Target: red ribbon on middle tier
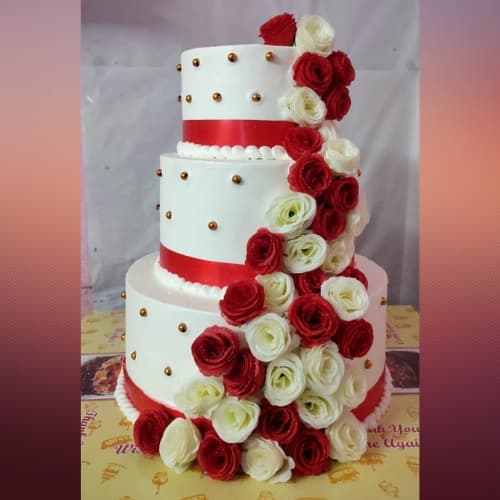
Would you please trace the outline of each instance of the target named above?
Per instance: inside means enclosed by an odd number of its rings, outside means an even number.
[[[272,147],[276,145],[282,145],[287,132],[292,128],[297,126],[295,122],[283,121],[257,120],[237,120],[228,119],[224,120],[183,120],[183,141],[198,144],[212,146],[233,146],[240,145],[244,147],[249,146],[254,146],[258,147],[265,146]]]
[[[168,271],[181,277],[190,282],[203,284],[213,286],[223,287],[240,280],[254,278],[257,273],[245,265],[220,262],[205,260],[177,253],[160,244],[160,266]]]

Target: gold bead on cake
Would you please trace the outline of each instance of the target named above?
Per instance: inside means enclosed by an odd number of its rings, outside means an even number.
[[[231,53],[228,53],[227,58],[230,62],[234,62],[237,61],[237,54],[233,52],[229,52]]]
[[[373,365],[372,361],[370,359],[366,359],[364,363],[364,365],[366,369],[370,369]]]
[[[120,337],[122,341],[125,341],[126,334],[127,333],[123,332]]]
[[[187,331],[187,327],[186,323],[181,322],[178,326],[178,330],[183,333]]]
[[[257,102],[259,102],[261,99],[261,95],[258,93],[253,93],[252,96],[252,101]]]
[[[192,61],[193,66],[195,67],[199,67],[200,64],[200,60],[198,58],[194,58]]]
[[[180,177],[182,180],[186,180],[188,177],[188,172],[184,171],[182,173],[181,171]]]
[[[155,206],[156,211],[159,211],[160,207],[160,205],[158,202]]]
[[[176,69],[177,71],[181,71],[182,69],[182,65],[179,63],[176,64]]]
[[[216,222],[214,221],[210,221],[208,224],[209,229],[212,230],[216,230],[218,226]]]
[[[122,299],[126,299],[126,291],[122,291],[120,294],[120,295]]]
[[[380,305],[385,305],[387,304],[387,300],[386,297],[381,297],[380,301]]]
[[[182,102],[182,96],[180,95],[178,95],[177,100],[178,102]]]
[[[172,213],[169,209],[169,211],[167,211],[165,215],[167,219],[171,219],[172,217]]]
[[[188,95],[186,95],[185,99],[187,103],[191,103],[192,101],[192,97],[189,93]]]
[[[147,314],[147,309],[143,307],[143,308],[140,309],[139,313],[141,317],[146,317],[148,313]]]
[[[359,168],[357,172],[358,177],[360,177],[362,174],[362,172]]]
[[[156,171],[156,175],[160,177],[162,176],[162,170],[161,168],[157,168]]]
[[[232,176],[232,182],[236,184],[240,184],[242,181],[242,180],[241,176],[236,174]]]
[[[213,93],[212,97],[214,101],[219,102],[222,100],[222,97],[220,93],[218,92],[214,92],[216,93]]]
[[[268,61],[273,61],[274,57],[274,55],[272,51],[267,51],[265,55],[265,59]]]
[[[131,356],[131,359],[134,360],[135,360],[137,355],[136,356],[136,351],[133,351],[130,356]]]
[[[166,366],[168,367],[165,367],[164,371],[165,375],[170,376],[172,375],[172,368],[170,366]]]

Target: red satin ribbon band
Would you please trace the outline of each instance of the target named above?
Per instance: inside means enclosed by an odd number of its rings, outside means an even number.
[[[296,123],[285,121],[251,120],[183,120],[183,141],[202,145],[233,146],[239,145],[244,146],[257,146],[255,147],[282,145],[284,137],[289,129],[297,126]]]
[[[142,390],[136,386],[126,371],[125,362],[122,362],[122,372],[124,376],[126,394],[129,400],[138,411],[142,412],[148,409],[153,409],[159,411],[163,411],[167,410],[172,416],[184,418],[184,414],[178,411],[160,403],[146,396]],[[375,409],[379,405],[384,393],[385,383],[385,371],[383,371],[381,376],[374,386],[369,390],[365,399],[359,406],[351,411],[358,420],[362,421],[368,417]]]
[[[234,282],[255,277],[256,273],[246,266],[241,264],[235,264],[205,260],[180,254],[173,251],[160,244],[160,265],[165,269],[181,277],[190,282],[199,283],[214,286],[224,287]]]

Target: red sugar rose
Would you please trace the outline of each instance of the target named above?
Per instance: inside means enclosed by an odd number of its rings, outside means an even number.
[[[259,36],[264,39],[264,44],[269,45],[292,46],[294,42],[297,28],[294,16],[288,13],[284,13],[273,17],[260,26],[260,31]]]
[[[330,445],[327,437],[323,431],[318,429],[305,429],[297,435],[295,439],[286,447],[285,451],[287,455],[294,459],[295,465],[295,471],[304,475],[318,475],[326,471],[329,465],[329,453]]]
[[[326,274],[321,268],[317,268],[317,269],[303,273],[293,275],[295,286],[300,295],[315,293],[319,293],[321,285],[326,279]]]
[[[347,113],[349,110],[351,105],[351,101],[348,88],[342,85],[335,85],[325,97],[325,102],[327,110],[326,120],[336,120],[340,121]]]
[[[202,437],[203,438],[208,432],[213,431],[213,426],[211,420],[207,418],[203,417],[197,417],[191,420],[193,424],[197,427]]]
[[[315,233],[327,240],[332,240],[341,235],[344,231],[347,223],[346,214],[343,212],[334,208],[331,208],[324,204],[322,204],[317,206],[317,211],[312,223],[311,228]]]
[[[154,455],[159,453],[159,444],[166,428],[172,420],[172,416],[168,412],[151,409],[140,413],[134,424],[133,431],[135,445],[144,453],[150,455]]]
[[[228,286],[223,298],[219,303],[219,307],[222,315],[227,322],[232,325],[239,326],[258,316],[264,309],[264,303],[265,299],[264,288],[259,283],[252,279],[238,281]]]
[[[205,329],[194,341],[191,346],[192,355],[196,364],[203,375],[210,376],[220,376],[229,372],[232,368],[239,349],[239,340],[237,334],[228,328],[215,325]]]
[[[260,274],[267,274],[276,271],[280,265],[283,252],[283,245],[284,239],[281,235],[275,234],[264,228],[260,228],[255,234],[251,236],[247,243],[246,250],[247,251],[245,264]]]
[[[339,352],[346,358],[351,359],[366,355],[370,349],[373,343],[373,329],[370,323],[363,319],[359,319],[355,320],[342,322],[335,336],[335,342],[339,348]]]
[[[276,441],[281,444],[287,444],[292,441],[303,426],[299,418],[296,406],[293,403],[283,407],[278,407],[270,405],[265,399],[261,404],[261,411],[257,428],[257,432],[265,438],[271,440]]]
[[[289,129],[283,143],[285,149],[287,153],[292,159],[296,160],[306,153],[314,153],[319,151],[323,143],[323,138],[317,129],[310,127],[302,126],[304,127],[294,127]]]
[[[293,78],[298,86],[307,87],[313,90],[320,96],[326,92],[329,88],[332,80],[333,73],[333,69],[332,65],[328,59],[320,55],[309,52],[305,52],[294,61],[293,68]]]
[[[320,154],[315,153],[313,154],[305,154],[298,159],[289,169],[288,180],[289,186],[292,191],[300,192],[308,194],[314,197],[318,197],[327,190],[330,185],[332,178],[332,171],[328,165]]]
[[[354,278],[361,282],[365,287],[368,291],[368,281],[366,276],[363,272],[356,268],[352,266],[350,266],[344,270],[340,275],[341,276],[349,277]]]
[[[198,462],[202,471],[215,480],[228,480],[232,478],[238,470],[240,464],[241,456],[239,445],[226,443],[218,437],[214,431],[210,431],[205,436],[200,443],[197,455]]]
[[[254,357],[248,349],[243,349],[238,354],[232,369],[223,379],[223,383],[227,393],[240,399],[244,398],[255,393],[263,386],[266,373],[265,364]]]
[[[355,78],[355,71],[349,58],[346,53],[339,51],[334,51],[328,56],[327,60],[330,62],[332,70],[332,82],[334,85],[339,84],[346,86],[349,86]]]
[[[340,211],[345,212],[352,210],[357,206],[359,197],[359,184],[356,178],[351,176],[339,177],[334,179],[331,186],[329,194],[329,200],[333,207]]]
[[[316,294],[307,294],[299,297],[294,300],[291,305],[288,312],[288,318],[290,322],[295,328],[301,339],[301,344],[305,347],[311,347],[322,344],[329,340],[336,332],[339,326],[339,320],[331,304],[321,296]]]

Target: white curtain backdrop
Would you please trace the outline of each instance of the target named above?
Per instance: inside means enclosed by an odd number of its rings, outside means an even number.
[[[120,297],[127,269],[138,257],[157,250],[159,242],[158,214],[154,208],[159,196],[159,183],[155,173],[161,153],[174,151],[181,136],[181,112],[176,100],[180,90],[180,74],[174,69],[182,50],[202,46],[262,42],[258,37],[259,26],[273,15],[287,11],[299,16],[308,13],[320,14],[332,24],[336,32],[336,47],[348,53],[356,69],[357,78],[350,88],[353,107],[340,124],[343,134],[360,147],[362,175],[360,182],[367,195],[372,219],[364,232],[356,241],[357,252],[367,256],[386,269],[389,277],[389,303],[418,305],[418,265],[419,105],[418,2],[414,0],[271,1],[213,0],[82,0],[81,98],[83,155],[82,207],[87,233],[82,236],[82,285],[87,303],[91,290],[94,309],[120,308],[124,305]]]

